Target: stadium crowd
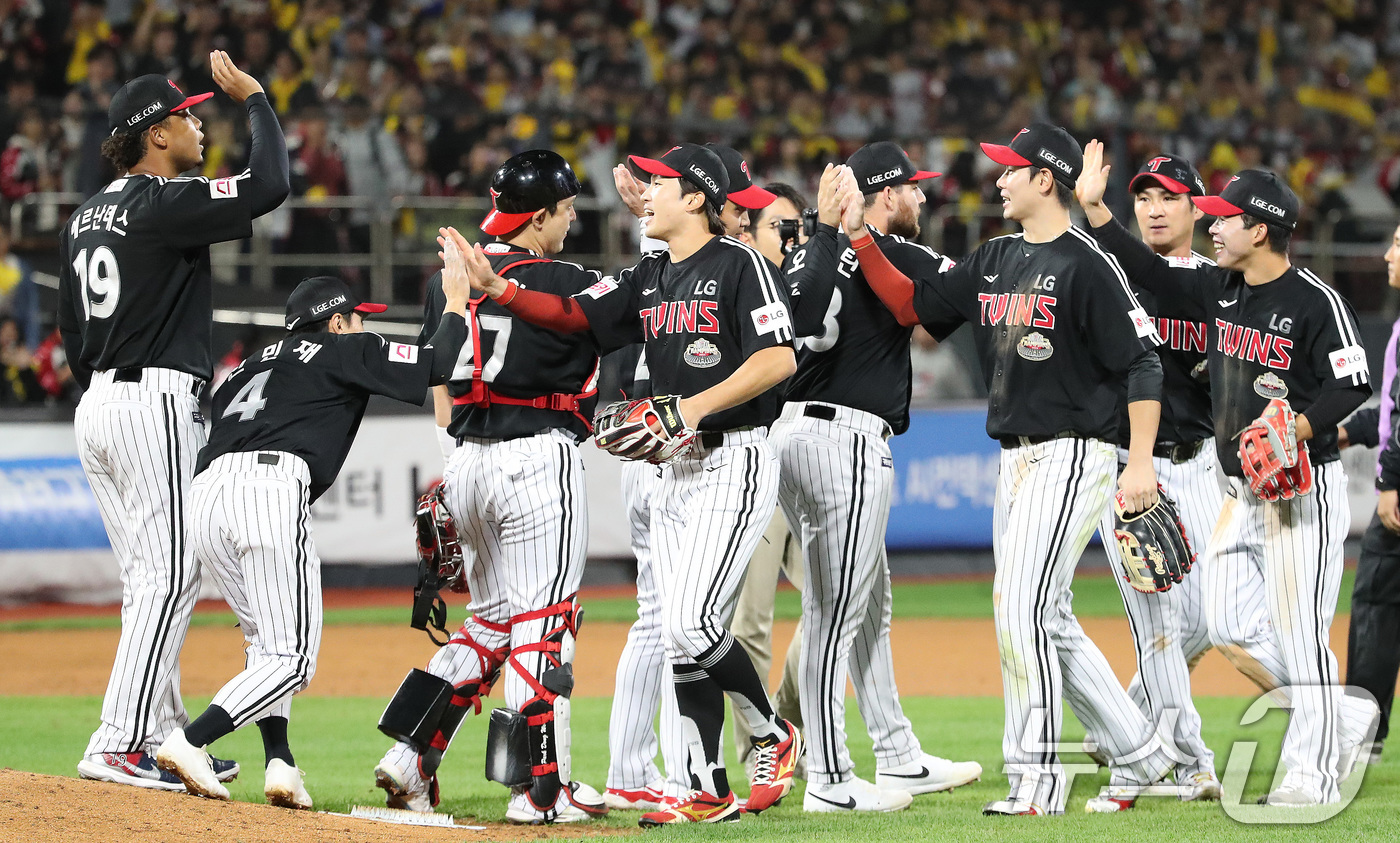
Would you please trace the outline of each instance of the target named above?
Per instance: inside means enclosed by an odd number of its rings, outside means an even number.
[[[38,191],[96,192],[111,176],[97,149],[108,133],[107,103],[123,81],[148,72],[167,75],[188,92],[215,90],[206,62],[210,49],[223,49],[265,85],[288,133],[296,196],[368,196],[374,207],[282,213],[272,231],[286,251],[329,253],[362,250],[372,216],[396,195],[484,197],[493,170],[513,152],[541,145],[558,150],[572,162],[589,194],[616,203],[609,169],[627,153],[655,154],[677,140],[723,141],[743,151],[760,181],[786,181],[812,196],[821,167],[874,138],[897,138],[918,163],[945,174],[928,188],[928,209],[994,204],[996,165],[975,152],[977,139],[1004,140],[1037,117],[1061,123],[1081,139],[1110,138],[1122,179],[1160,148],[1195,160],[1213,192],[1238,169],[1263,165],[1284,174],[1313,217],[1333,207],[1389,212],[1400,199],[1400,5],[1371,0],[1256,0],[1232,5],[1189,0],[1023,3],[1012,0],[813,0],[303,0],[0,1],[0,140],[0,219],[10,220],[8,205]],[[198,109],[206,134],[203,176],[226,176],[242,169],[247,143],[232,103],[218,96]],[[23,266],[0,231],[0,312],[16,319],[20,344],[40,342],[41,320]],[[953,215],[941,229],[945,250],[959,255],[1001,223]],[[54,231],[61,215],[52,209],[25,218],[26,234]],[[398,235],[427,242],[409,213],[395,221]]]

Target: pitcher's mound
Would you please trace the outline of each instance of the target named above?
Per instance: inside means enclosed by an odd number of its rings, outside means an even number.
[[[0,771],[0,828],[4,839],[46,841],[101,840],[139,840],[143,843],[184,843],[191,840],[219,840],[243,843],[299,843],[315,841],[358,843],[492,840],[505,841],[595,837],[628,832],[595,824],[528,827],[491,823],[471,823],[488,827],[484,830],[413,827],[312,812],[285,810],[264,805],[210,800],[177,793],[4,769]]]

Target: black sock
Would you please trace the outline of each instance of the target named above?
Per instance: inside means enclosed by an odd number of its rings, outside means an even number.
[[[708,651],[700,655],[696,660],[721,688],[728,693],[736,708],[736,714],[748,721],[754,735],[760,738],[782,733],[766,691],[747,653],[729,633],[725,632],[721,641]],[[761,727],[754,721],[761,718],[764,722]]]
[[[270,716],[259,720],[257,724],[263,740],[266,762],[270,763],[272,759],[280,759],[290,766],[296,766],[288,742],[288,719],[284,717]]]
[[[730,792],[720,744],[724,715],[724,692],[720,685],[697,664],[689,662],[682,664],[673,663],[674,682],[680,716],[693,722],[702,744],[705,768],[697,770],[687,756],[687,763],[691,763],[691,787],[725,798]]]
[[[210,705],[201,715],[184,729],[185,736],[189,743],[196,747],[206,747],[218,739],[235,731],[235,726],[229,714],[219,706]]]

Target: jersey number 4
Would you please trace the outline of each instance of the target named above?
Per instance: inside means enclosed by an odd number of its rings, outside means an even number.
[[[222,414],[223,419],[237,414],[239,422],[251,421],[265,405],[267,401],[262,394],[272,370],[267,370],[255,374],[244,387],[239,390]]]
[[[483,340],[486,333],[490,332],[496,334],[489,357],[485,362],[482,369],[482,381],[490,384],[499,374],[503,367],[513,325],[512,318],[496,315],[478,315],[476,320],[479,324]],[[451,377],[453,381],[471,381],[473,372],[473,348],[476,344],[470,334],[472,327],[469,323],[467,340],[463,343],[462,348]]]
[[[73,260],[73,268],[78,278],[85,319],[112,317],[120,297],[120,273],[115,255],[108,246],[100,246],[93,250],[90,260],[87,248],[82,249]]]

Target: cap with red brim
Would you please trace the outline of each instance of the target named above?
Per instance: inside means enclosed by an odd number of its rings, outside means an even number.
[[[1034,123],[1020,131],[1008,145],[980,143],[981,150],[993,161],[1004,166],[1025,167],[1034,167],[1048,170],[1056,181],[1072,190],[1083,166],[1082,149],[1076,140],[1063,128],[1046,123]]]
[[[891,141],[876,141],[859,148],[848,158],[847,163],[856,179],[862,194],[873,194],[886,188],[936,177],[942,173],[921,170],[917,168],[904,150],[897,144]]]
[[[1208,195],[1192,197],[1192,202],[1205,213],[1211,215],[1228,217],[1243,214],[1244,210],[1227,201],[1218,195]]]
[[[387,310],[387,305],[383,304],[367,302],[363,302],[352,309],[355,311],[364,314],[373,314],[382,313]]]
[[[1190,187],[1176,180],[1161,174],[1160,173],[1140,173],[1134,176],[1129,185],[1129,191],[1134,193],[1141,189],[1140,185],[1145,182],[1154,181],[1171,193],[1178,194],[1190,194],[1194,192]]]
[[[766,207],[777,199],[777,195],[761,187],[752,184],[747,188],[727,194],[727,198],[741,207],[751,210],[758,210]]]
[[[686,143],[673,147],[657,160],[629,154],[628,161],[643,172],[668,178],[683,178],[698,187],[715,210],[722,212],[727,198],[730,181],[724,162],[716,152],[704,146]]]
[[[983,142],[985,143],[980,143],[981,150],[993,161],[1004,166],[1032,166],[1031,161],[1016,153],[1010,146]]]
[[[140,132],[161,121],[171,114],[183,111],[212,97],[212,92],[188,96],[171,80],[159,74],[145,74],[123,85],[112,98],[108,107],[109,124],[112,128],[112,134]]]
[[[1217,196],[1192,196],[1193,201],[1204,213],[1219,217],[1227,217],[1245,214],[1291,230],[1295,228],[1299,217],[1300,203],[1296,193],[1276,174],[1264,170],[1251,169],[1242,171],[1231,179]]]

